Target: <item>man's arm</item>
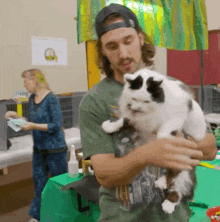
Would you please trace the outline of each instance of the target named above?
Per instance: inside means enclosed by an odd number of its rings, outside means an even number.
[[[119,185],[123,185],[127,184],[133,180],[146,166],[140,163],[138,159],[135,159],[129,154],[125,156],[119,158],[115,158],[115,154],[97,154],[91,156],[92,165],[95,173],[95,175],[99,183],[103,186],[109,188],[113,188]]]
[[[134,178],[149,164],[155,165],[160,167],[176,169],[183,170],[191,170],[194,166],[199,165],[200,161],[198,160],[203,158],[203,155],[201,151],[197,150],[197,145],[193,142],[180,137],[172,139],[157,139],[151,142],[136,149],[132,152],[124,156],[116,159],[114,154],[96,154],[91,156],[92,165],[97,179],[102,186],[110,188],[113,188],[119,185],[125,185],[133,181]],[[187,157],[191,155],[191,158]]]

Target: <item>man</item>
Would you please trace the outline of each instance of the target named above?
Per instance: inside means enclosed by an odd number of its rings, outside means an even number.
[[[99,38],[97,44],[100,64],[107,77],[90,90],[86,96],[82,100],[79,111],[79,124],[81,132],[84,159],[91,159],[93,168],[97,179],[101,186],[100,191],[100,200],[99,205],[101,213],[98,221],[126,222],[163,221],[168,222],[172,221],[185,222],[189,220],[191,213],[187,201],[177,206],[174,213],[170,215],[164,213],[161,206],[164,197],[163,194],[156,189],[153,184],[156,179],[161,173],[160,168],[169,168],[183,170],[191,170],[200,163],[200,160],[211,160],[215,157],[217,150],[214,136],[209,132],[203,141],[196,143],[191,140],[187,140],[180,136],[173,139],[158,139],[140,146],[133,150],[135,144],[132,140],[132,133],[129,129],[122,132],[111,135],[105,133],[101,126],[103,122],[109,118],[113,120],[117,111],[117,100],[123,88],[123,75],[126,73],[133,73],[141,68],[152,65],[151,59],[154,55],[154,47],[145,43],[145,35],[139,26],[137,19],[131,10],[123,6],[116,4],[111,4],[100,11],[96,17],[96,30]],[[132,198],[133,203],[127,207],[121,202],[117,200],[116,187],[125,186],[130,184]],[[141,194],[137,194],[141,189],[142,184],[144,188]],[[189,156],[192,158],[185,158]]]

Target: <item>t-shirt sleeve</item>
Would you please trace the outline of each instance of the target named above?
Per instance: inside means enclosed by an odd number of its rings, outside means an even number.
[[[83,158],[85,159],[90,158],[91,155],[98,154],[104,154],[115,153],[115,146],[113,142],[112,137],[103,130],[101,125],[104,121],[108,119],[108,115],[102,105],[95,102],[93,98],[90,96],[86,96],[82,101],[79,108],[79,125],[80,129],[81,139],[83,154]]]

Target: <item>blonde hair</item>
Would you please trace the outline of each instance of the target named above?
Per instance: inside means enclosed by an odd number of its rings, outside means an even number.
[[[31,69],[23,71],[21,75],[23,79],[24,78],[28,78],[30,79],[35,76],[37,79],[38,87],[41,88],[45,88],[49,90],[51,90],[47,81],[46,80],[45,76],[41,70],[39,69]]]

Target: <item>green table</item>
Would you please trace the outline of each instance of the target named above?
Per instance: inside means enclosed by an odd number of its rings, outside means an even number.
[[[99,207],[91,202],[88,202],[89,207],[89,215],[87,215],[88,212],[84,212],[80,213],[78,209],[77,193],[74,190],[62,191],[62,187],[70,183],[80,180],[84,176],[81,174],[75,178],[69,178],[68,173],[62,175],[50,178],[42,194],[41,213],[41,222],[78,222],[82,221],[93,222],[97,222],[100,214]],[[198,186],[195,190],[195,194],[194,199],[195,202],[204,203],[211,207],[215,206],[220,205],[220,170],[210,169],[203,167],[198,166],[196,170]],[[191,207],[194,213],[189,222],[210,222],[206,215],[206,209],[199,208],[195,207]],[[216,159],[212,161],[205,161],[211,164],[220,166],[220,160]],[[86,200],[82,197],[82,202],[83,206],[86,206]]]
[[[198,166],[196,170],[197,179],[198,183],[198,187],[195,190],[194,200],[195,202],[204,203],[208,205],[209,205],[209,207],[219,206],[220,204],[220,172],[219,170],[211,169],[204,167]],[[191,207],[191,208],[195,214],[191,217],[190,222],[210,222],[209,218],[207,218],[206,213],[206,209],[199,208],[195,207]],[[220,166],[220,159],[216,159],[212,161],[203,161],[217,166]],[[218,154],[220,154],[219,151]]]
[[[79,174],[79,176],[74,178],[69,177],[68,173],[64,174],[50,178],[47,183],[42,194],[40,220],[42,222],[96,222],[98,219],[100,214],[99,207],[91,202],[87,202],[83,197],[81,198],[83,207],[89,205],[89,216],[87,211],[83,212],[79,212],[78,207],[77,194],[75,190],[62,191],[62,187],[70,183],[75,182],[79,180],[83,177],[83,174]]]

